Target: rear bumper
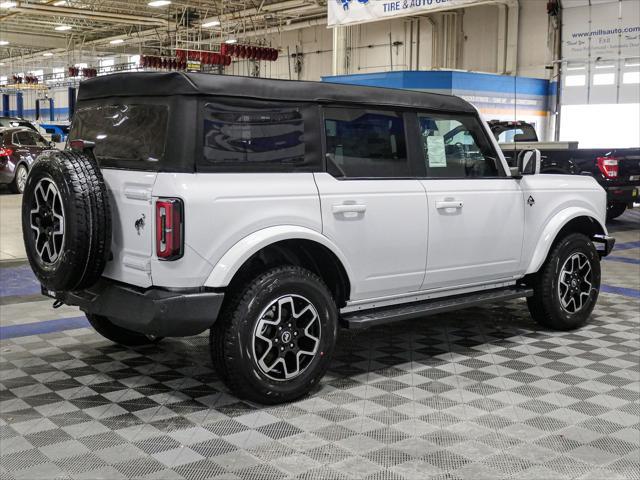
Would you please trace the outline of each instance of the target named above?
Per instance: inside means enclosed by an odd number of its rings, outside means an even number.
[[[608,201],[611,202],[624,203],[628,205],[636,202],[640,201],[640,184],[638,185],[610,186],[606,187]]]
[[[77,292],[42,292],[46,295],[53,296],[68,305],[77,306],[86,313],[105,316],[116,325],[127,329],[145,334],[165,337],[197,335],[211,327],[215,322],[224,298],[224,293],[191,289],[169,290],[159,288],[141,289],[102,278],[97,284],[86,290]]]

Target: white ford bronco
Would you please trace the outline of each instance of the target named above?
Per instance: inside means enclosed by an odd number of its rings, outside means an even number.
[[[390,89],[185,73],[127,73],[96,78],[82,83],[66,151],[42,153],[29,175],[23,201],[23,231],[29,261],[46,294],[65,304],[79,306],[98,333],[122,345],[141,345],[163,337],[197,335],[209,329],[212,360],[223,381],[239,396],[262,403],[288,402],[312,390],[329,367],[339,326],[355,329],[520,297],[526,298],[533,318],[545,327],[568,330],[583,325],[594,308],[600,288],[600,258],[611,251],[614,241],[605,230],[606,193],[591,176],[539,175],[539,152],[525,152],[516,168],[509,168],[489,129],[473,106],[457,97]]]

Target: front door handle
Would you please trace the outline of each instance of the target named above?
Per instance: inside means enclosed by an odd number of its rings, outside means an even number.
[[[461,209],[463,208],[463,202],[461,201],[437,201],[436,204],[436,209],[446,209],[450,208]]]
[[[337,204],[332,206],[332,210],[334,214],[357,213],[357,214],[366,212],[366,205],[362,204]]]

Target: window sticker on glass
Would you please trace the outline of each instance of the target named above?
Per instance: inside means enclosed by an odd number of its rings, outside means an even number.
[[[447,167],[447,162],[445,148],[444,138],[441,136],[427,136],[427,145],[428,159],[429,167]]]

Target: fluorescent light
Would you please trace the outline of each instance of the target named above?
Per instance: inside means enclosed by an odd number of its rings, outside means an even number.
[[[54,28],[54,30],[61,31],[67,31],[72,29],[72,26],[66,25],[59,25]]]
[[[4,9],[8,9],[13,8],[17,6],[17,3],[12,1],[5,1],[0,3],[0,8]]]
[[[42,56],[49,57],[53,56],[53,53],[50,52],[46,52],[42,54],[44,55]]]
[[[208,28],[215,27],[220,25],[220,21],[216,20],[212,20],[214,21],[209,21],[200,25],[203,28]]]
[[[169,0],[153,0],[149,2],[148,3],[147,5],[151,7],[160,7],[169,5],[172,2]]]
[[[59,0],[55,2],[52,4],[55,6],[63,6],[67,4],[67,1],[65,0]]]
[[[238,40],[234,38],[230,38],[225,41],[225,43],[230,44],[234,44],[238,42]]]
[[[124,42],[124,40],[122,39],[115,39],[108,42],[111,44],[120,44]]]
[[[11,42],[4,40],[0,40],[0,46],[10,45],[8,44]]]

